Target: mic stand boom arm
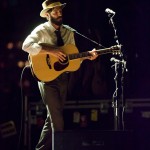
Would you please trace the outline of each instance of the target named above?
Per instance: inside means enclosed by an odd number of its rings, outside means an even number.
[[[104,46],[89,38],[80,33],[75,30],[75,33],[83,37],[96,44],[101,47],[106,48]]]
[[[97,45],[104,48],[107,48],[105,47],[101,44],[93,40],[82,34],[78,32],[78,31],[71,27],[67,25],[62,25],[65,27],[79,35],[92,42]]]

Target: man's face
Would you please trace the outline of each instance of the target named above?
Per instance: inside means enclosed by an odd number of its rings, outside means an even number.
[[[53,8],[50,12],[50,17],[51,23],[58,25],[61,25],[63,21],[62,14],[62,8],[60,7],[57,7]]]

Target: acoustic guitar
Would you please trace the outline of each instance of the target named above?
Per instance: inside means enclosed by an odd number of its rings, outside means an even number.
[[[41,54],[33,55],[29,54],[29,61],[31,68],[32,74],[40,81],[47,82],[51,81],[55,79],[60,75],[65,72],[71,72],[75,71],[79,69],[82,61],[81,58],[85,58],[86,57],[91,56],[89,52],[81,52],[80,54],[76,46],[72,44],[68,44],[59,48],[67,55],[66,60],[62,62],[63,61],[57,60],[59,59],[49,54]],[[120,46],[116,45],[109,48],[101,49],[96,50],[97,54],[99,55],[111,53],[116,55],[120,54]]]

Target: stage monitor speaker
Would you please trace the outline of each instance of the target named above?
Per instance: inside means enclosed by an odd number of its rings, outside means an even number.
[[[98,131],[94,130],[96,131],[74,131],[56,132],[54,135],[54,150],[134,150],[133,146],[135,145],[133,141],[133,133],[130,131]]]

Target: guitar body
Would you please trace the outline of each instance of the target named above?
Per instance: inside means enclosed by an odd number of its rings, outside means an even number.
[[[60,61],[55,57],[49,54],[39,54],[35,55],[29,55],[29,61],[31,66],[31,70],[34,76],[39,80],[45,82],[51,81],[55,79],[61,74],[65,72],[75,71],[79,69],[80,68],[81,60],[80,58],[71,60],[67,56],[67,60],[63,62]],[[75,45],[71,44],[68,44],[68,45],[61,47],[61,48],[66,55],[77,53],[79,53],[79,52]]]
[[[81,58],[85,58],[92,55],[88,52],[84,52],[80,53],[79,52],[76,46],[72,44],[69,44],[59,48],[67,55],[65,56],[67,56],[65,61],[62,62],[55,57],[49,54],[45,54],[29,55],[29,60],[31,68],[32,74],[40,81],[47,82],[51,81],[55,79],[60,75],[65,72],[71,72],[75,71],[79,69],[81,64]],[[98,55],[103,54],[112,53],[113,55],[117,55],[120,54],[120,46],[111,46],[113,47],[102,49],[96,50],[96,51]]]

